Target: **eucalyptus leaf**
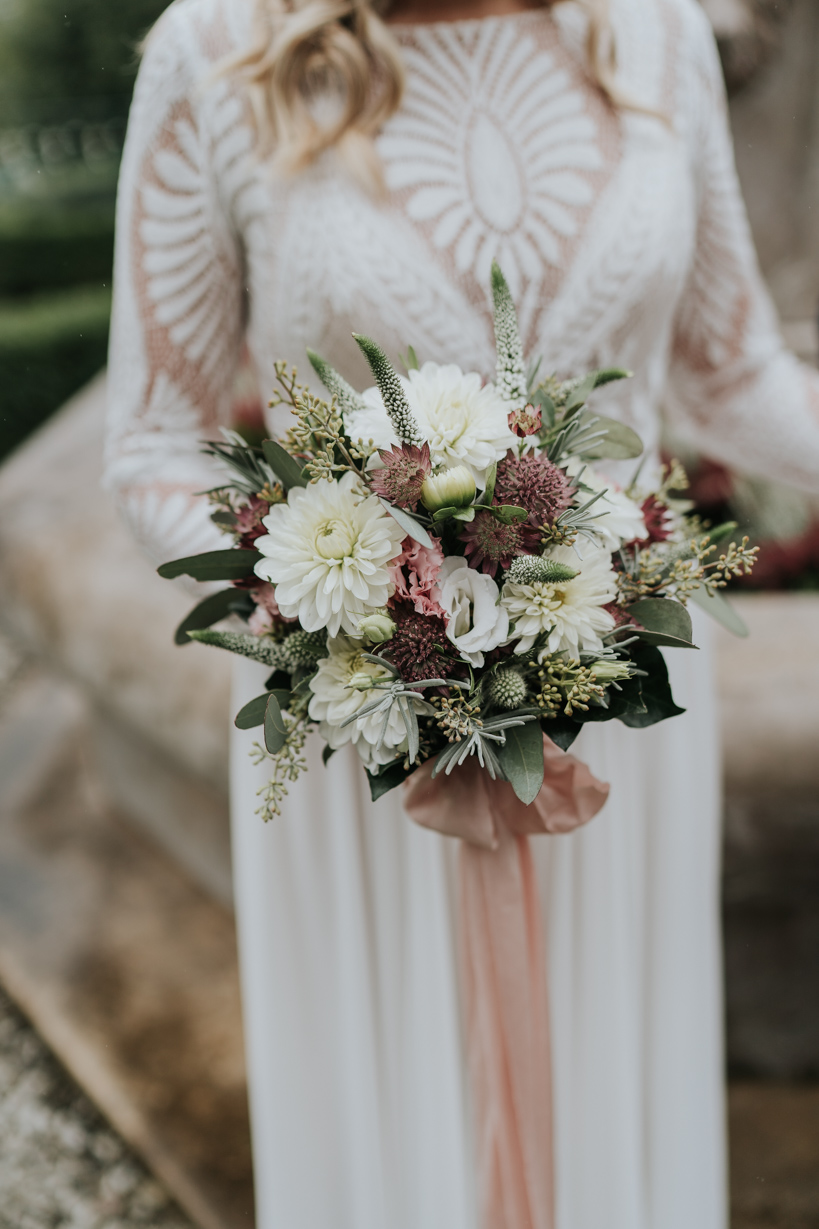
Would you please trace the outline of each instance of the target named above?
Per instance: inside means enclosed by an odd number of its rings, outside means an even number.
[[[254,698],[242,707],[234,720],[234,725],[239,729],[247,730],[262,725],[264,722],[269,693],[265,693]]]
[[[659,633],[681,642],[690,644],[692,640],[692,625],[690,615],[682,604],[674,600],[666,598],[651,597],[640,599],[628,608],[628,612],[648,633]]]
[[[701,585],[689,593],[690,600],[696,603],[702,609],[734,635],[744,638],[749,634],[747,626],[729,602],[718,591],[710,595]]]
[[[642,455],[644,446],[640,436],[630,427],[614,419],[594,413],[594,430],[605,430],[604,438],[592,442],[588,448],[582,448],[582,456],[587,459],[614,459],[618,460],[633,459]]]
[[[496,746],[495,750],[505,777],[512,786],[517,797],[527,805],[533,802],[541,788],[544,776],[543,735],[539,722],[531,721],[526,724],[506,729],[506,742]]]
[[[276,694],[272,692],[268,694],[264,717],[264,740],[267,751],[271,754],[277,754],[285,744],[287,737],[287,729]]]
[[[691,641],[679,638],[669,634],[638,630],[635,634],[644,642],[648,644],[660,647],[698,649],[699,647]]]
[[[187,632],[210,627],[214,623],[228,616],[231,612],[236,599],[237,589],[229,588],[220,591],[207,597],[195,607],[190,612],[177,628],[174,638],[176,645],[183,645],[190,642]]]
[[[263,557],[258,550],[229,549],[202,553],[198,555],[183,558],[163,564],[157,570],[160,576],[167,579],[173,579],[183,575],[188,575],[199,581],[238,580],[252,575],[255,563]]]
[[[307,483],[301,464],[295,459],[275,440],[269,439],[263,441],[262,446],[265,458],[278,477],[285,489],[288,490],[294,487],[306,487]]]
[[[382,499],[381,503],[385,509],[408,535],[425,547],[432,548],[434,544],[426,530],[414,517],[403,509],[397,507]]]

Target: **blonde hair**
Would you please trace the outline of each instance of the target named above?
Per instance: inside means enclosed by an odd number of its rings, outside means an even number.
[[[389,0],[256,0],[255,33],[251,47],[222,65],[222,72],[238,76],[248,88],[263,148],[272,153],[277,166],[291,173],[304,169],[326,150],[335,147],[353,171],[371,188],[382,189],[381,167],[373,143],[374,135],[400,105],[405,77],[400,47],[382,17],[389,8]],[[590,73],[610,103],[620,104],[614,83],[616,62],[606,0],[581,0],[588,16],[587,50]],[[541,0],[545,8],[562,0]]]

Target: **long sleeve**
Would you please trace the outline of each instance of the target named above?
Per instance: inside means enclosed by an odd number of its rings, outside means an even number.
[[[233,228],[229,175],[227,190],[217,171],[238,161],[224,158],[224,142],[242,141],[238,102],[223,83],[202,88],[210,66],[202,56],[197,63],[196,30],[185,23],[186,5],[173,5],[151,34],[137,83],[122,165],[118,203],[113,316],[109,371],[109,415],[105,482],[144,548],[157,561],[215,547],[225,540],[209,519],[208,503],[194,494],[217,484],[214,466],[201,452],[201,439],[217,435],[219,425],[227,421],[243,333],[243,282],[241,246]]]
[[[688,114],[694,113],[690,134],[698,179],[699,205],[694,259],[675,322],[667,403],[673,420],[703,452],[734,467],[808,489],[819,489],[819,373],[800,363],[783,348],[776,315],[760,274],[735,168],[722,75],[713,40],[704,17],[699,16],[691,85],[695,96]]]

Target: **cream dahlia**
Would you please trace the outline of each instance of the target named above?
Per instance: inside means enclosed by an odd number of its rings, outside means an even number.
[[[411,371],[408,378],[400,377],[405,392],[422,437],[428,443],[433,466],[449,468],[462,464],[467,466],[478,484],[482,483],[490,466],[501,459],[516,439],[508,424],[509,407],[491,384],[483,384],[478,373],[464,373],[458,366],[426,362],[421,369]],[[377,389],[369,389],[362,395],[367,408],[347,415],[344,422],[352,439],[372,440],[380,448],[386,448],[398,441]]]
[[[308,632],[327,628],[332,637],[342,629],[354,635],[362,616],[385,605],[392,591],[388,564],[400,551],[404,532],[375,496],[366,496],[354,474],[348,472],[338,481],[325,481],[290,490],[286,504],[275,505],[263,522],[268,533],[254,542],[265,557],[256,563],[255,574],[274,584],[277,604],[284,618],[297,618]]]
[[[547,552],[546,558],[565,565],[575,573],[571,579],[554,582],[537,581],[527,584],[508,582],[503,586],[501,603],[513,624],[512,639],[520,638],[515,653],[526,653],[540,635],[547,635],[546,652],[568,651],[576,655],[580,650],[598,650],[603,647],[601,637],[614,627],[615,622],[610,612],[603,608],[616,597],[616,581],[609,552],[603,549],[588,550],[580,560],[571,547],[557,547]]]
[[[347,725],[342,724],[378,696],[379,692],[361,686],[365,675],[374,680],[389,679],[393,677],[387,669],[364,657],[365,645],[341,634],[328,642],[328,656],[319,662],[317,672],[309,683],[313,694],[309,706],[309,716],[320,723],[319,732],[331,748],[337,749],[352,741],[366,768],[371,769],[394,760],[399,752],[406,748],[406,727],[396,704],[391,708],[385,731],[383,713],[373,713]],[[350,686],[354,677],[358,686]],[[419,695],[418,707],[424,704]]]
[[[618,550],[623,543],[644,539],[647,534],[646,525],[641,506],[622,491],[611,481],[587,466],[578,458],[571,458],[566,466],[566,471],[570,477],[576,477],[582,472],[579,482],[593,493],[605,492],[589,510],[589,515],[595,518],[592,527],[602,544],[612,551]],[[575,502],[579,504],[585,502],[590,496],[587,491],[580,490]]]

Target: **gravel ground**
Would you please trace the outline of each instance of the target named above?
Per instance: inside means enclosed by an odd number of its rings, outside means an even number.
[[[0,990],[0,1229],[147,1229],[194,1229],[189,1220],[179,1211],[162,1188],[84,1096],[5,995]]]

